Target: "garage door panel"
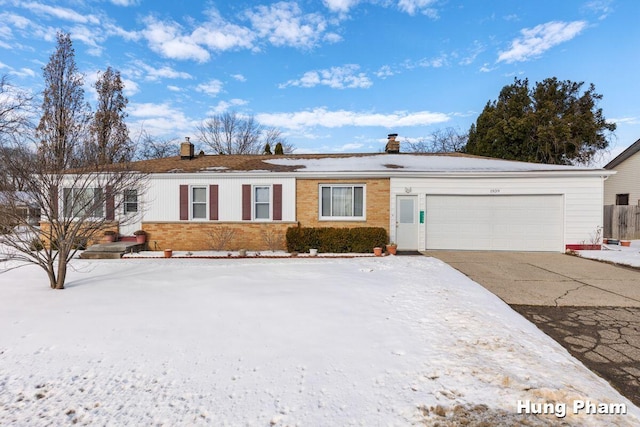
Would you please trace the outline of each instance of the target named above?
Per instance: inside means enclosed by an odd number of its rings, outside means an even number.
[[[427,195],[426,224],[426,249],[504,250],[535,251],[563,251],[563,197],[559,195],[470,196],[448,195]]]

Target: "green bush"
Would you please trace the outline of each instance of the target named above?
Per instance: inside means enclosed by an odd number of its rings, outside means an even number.
[[[375,246],[384,247],[387,241],[387,233],[384,228],[376,227],[340,228],[316,228],[292,227],[287,230],[286,237],[287,250],[290,252],[307,252],[312,248],[317,248],[319,252],[326,253],[370,253]]]

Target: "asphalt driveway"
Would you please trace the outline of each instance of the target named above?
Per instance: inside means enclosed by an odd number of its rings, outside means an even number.
[[[566,348],[571,354],[608,381],[635,404],[640,406],[640,271],[558,253],[460,251],[426,251],[425,255],[440,259],[463,273],[495,294]]]

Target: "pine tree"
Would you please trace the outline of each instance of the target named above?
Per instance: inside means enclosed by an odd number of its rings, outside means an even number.
[[[278,155],[283,155],[284,153],[284,151],[283,146],[281,142],[278,142],[276,145],[275,150],[275,154]]]
[[[268,155],[272,155],[272,153],[271,148],[269,143],[267,142],[265,145],[264,149],[264,153],[262,154]]]
[[[586,91],[581,92],[583,82],[560,81],[554,77],[546,79],[530,90],[528,80],[515,79],[514,84],[503,87],[497,101],[488,102],[476,122],[471,126],[465,152],[472,154],[514,160],[552,164],[588,164],[597,153],[608,146],[608,134],[616,129],[615,123],[608,123],[605,119],[601,108],[597,108],[597,103],[603,96],[597,93],[592,83]]]

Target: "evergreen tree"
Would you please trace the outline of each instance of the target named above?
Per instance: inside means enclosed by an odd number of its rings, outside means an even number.
[[[275,151],[275,155],[282,155],[284,154],[284,150],[283,146],[281,142],[279,142],[276,144]]]
[[[272,153],[271,148],[269,143],[267,142],[265,145],[264,149],[264,153],[262,154],[268,155],[272,155]]]
[[[560,81],[554,77],[546,79],[531,89],[527,79],[521,80],[516,78],[513,84],[503,87],[497,100],[488,102],[476,122],[471,126],[465,152],[472,154],[514,160],[553,164],[588,164],[599,151],[607,148],[609,133],[617,129],[615,124],[606,122],[601,108],[597,108],[597,103],[603,96],[595,92],[593,83],[581,94],[582,82]]]

